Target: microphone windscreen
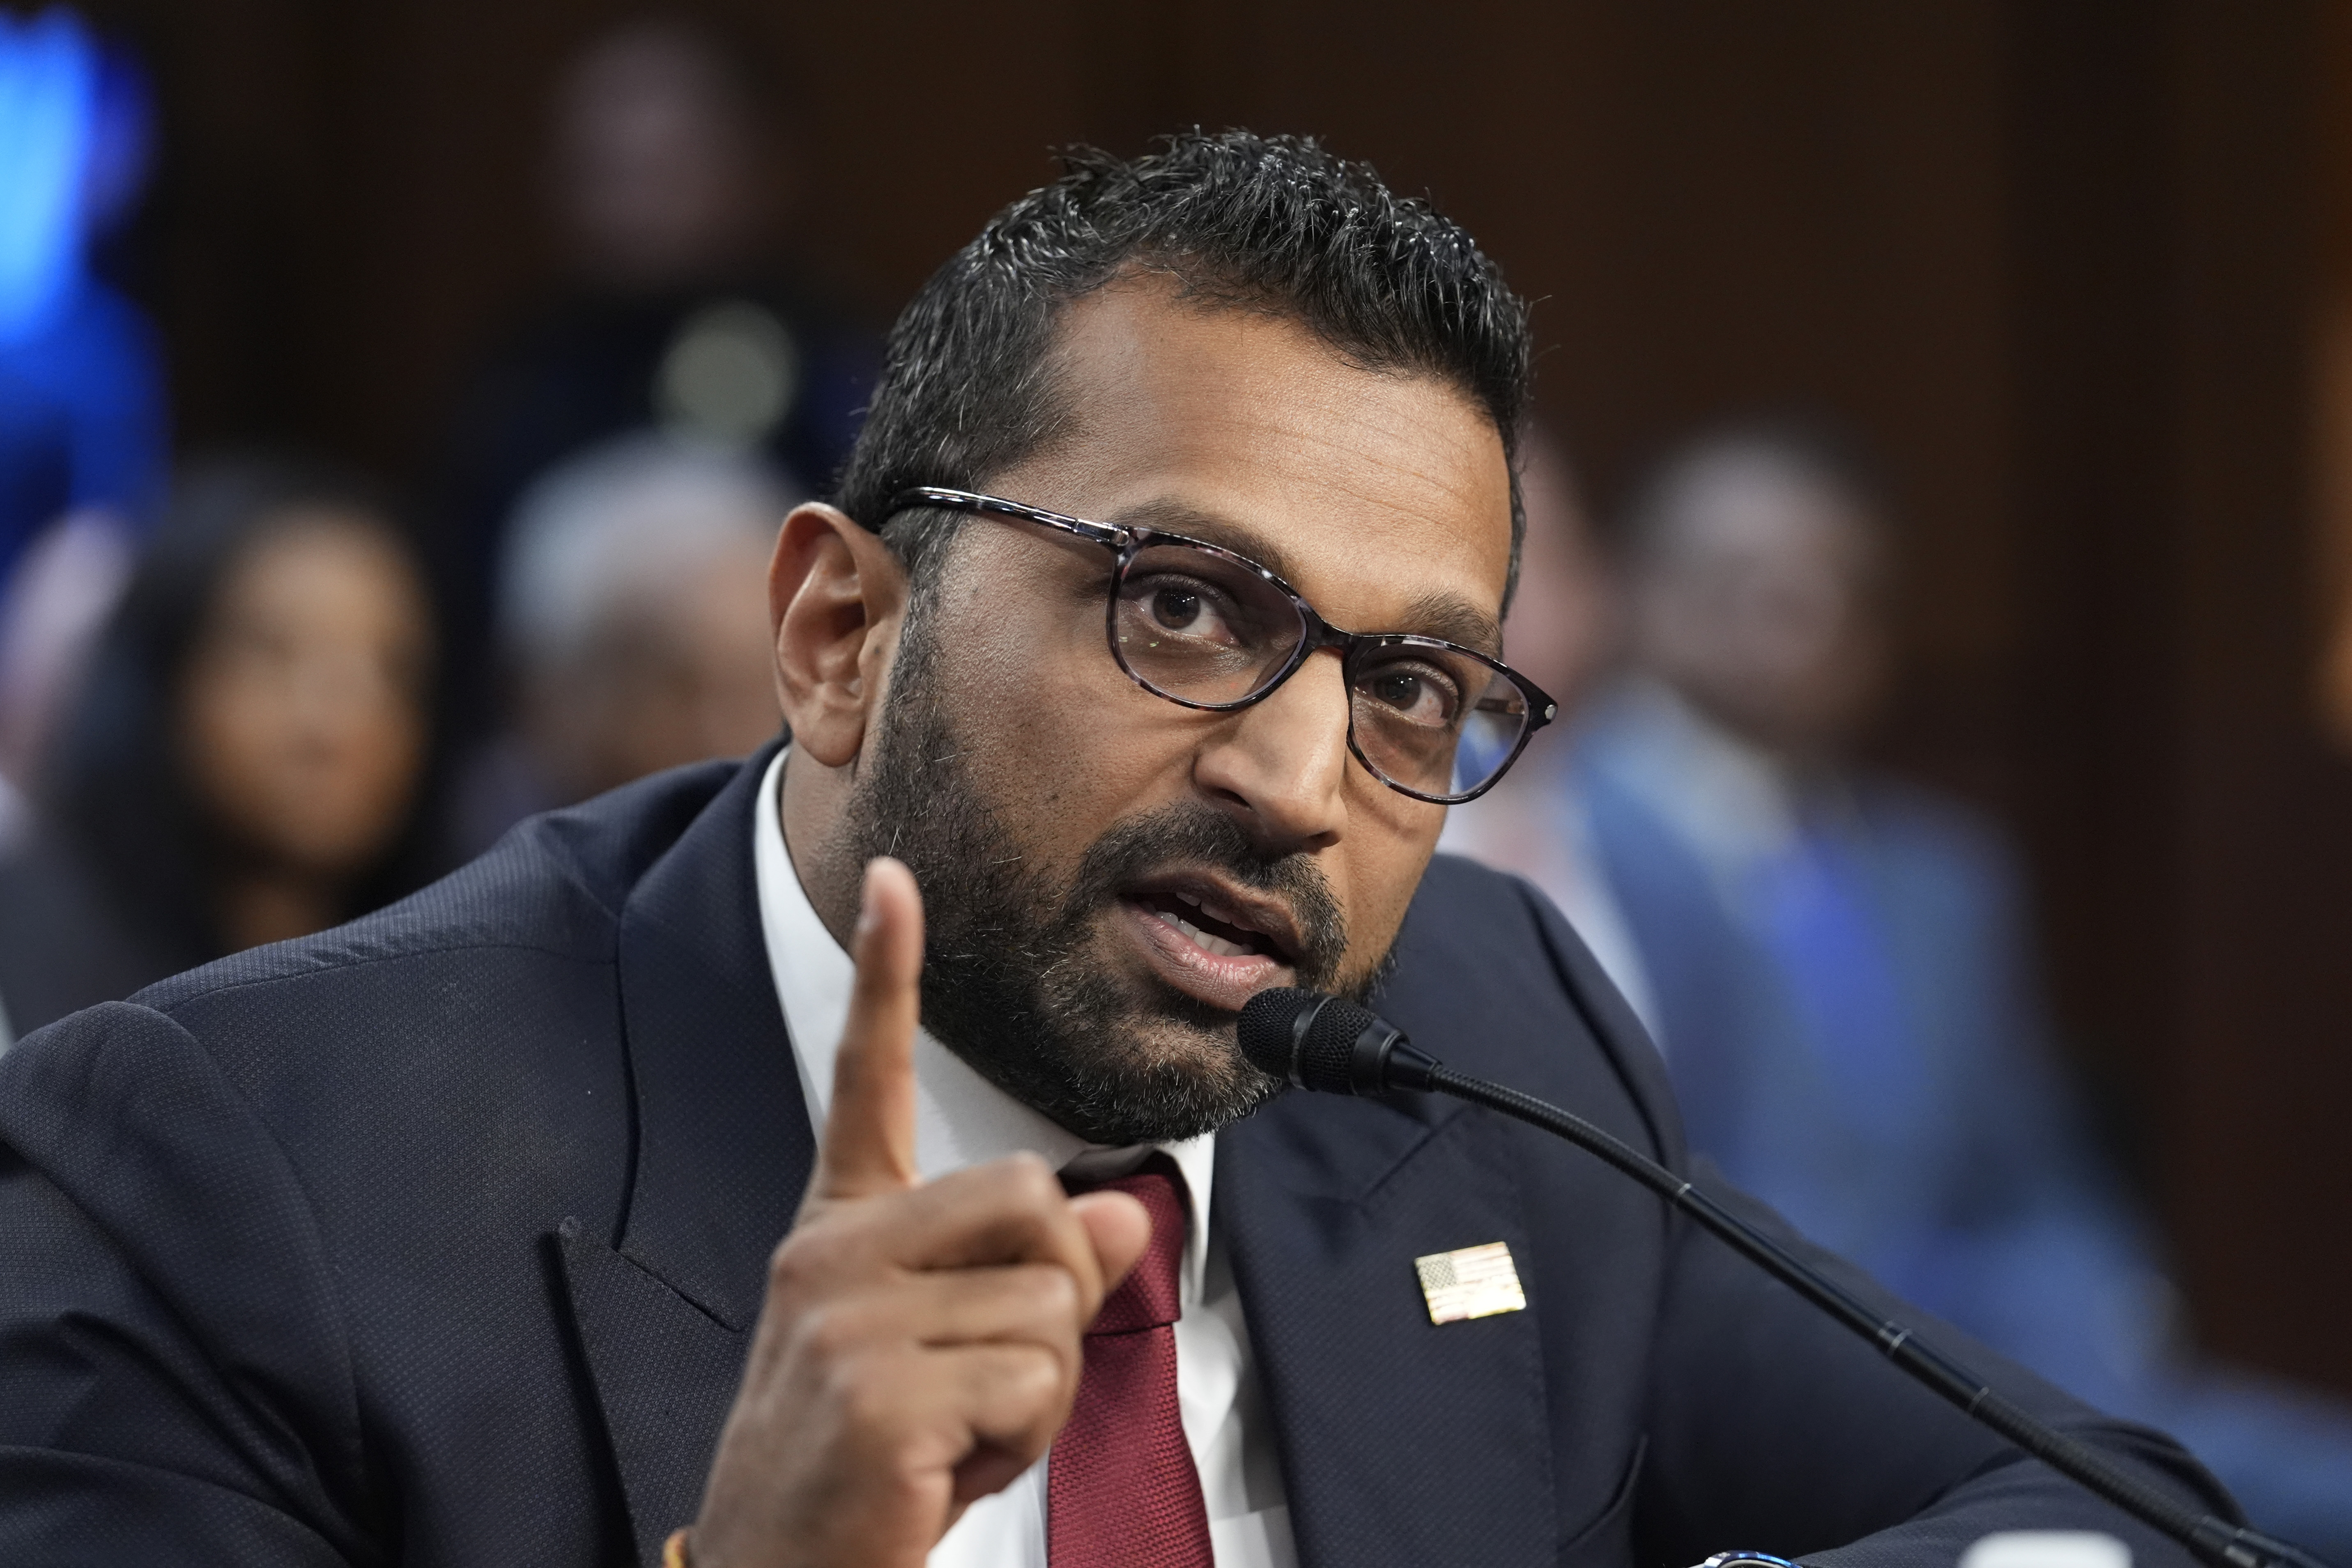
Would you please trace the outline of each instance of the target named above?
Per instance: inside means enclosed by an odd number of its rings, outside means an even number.
[[[1238,1028],[1238,1042],[1244,1057],[1263,1071],[1311,1090],[1344,1093],[1360,1092],[1351,1077],[1356,1042],[1365,1030],[1380,1023],[1376,1014],[1345,1000],[1303,990],[1275,988],[1257,993],[1243,1009]]]
[[[1268,988],[1253,994],[1241,1012],[1237,1033],[1238,1046],[1244,1058],[1265,1074],[1289,1081],[1291,1075],[1295,1029],[1300,1017],[1326,999],[1318,994],[1292,988]]]

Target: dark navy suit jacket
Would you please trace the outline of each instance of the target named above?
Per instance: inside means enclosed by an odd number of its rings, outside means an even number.
[[[750,847],[760,759],[677,772],[524,826],[483,860],[398,907],[325,935],[237,956],[57,1024],[0,1057],[0,1564],[587,1564],[655,1562],[664,1532],[691,1519],[761,1300],[765,1261],[794,1215],[814,1142],[761,939]],[[1292,1094],[1221,1135],[1215,1201],[1270,1405],[1301,1559],[1311,1565],[1679,1564],[1735,1546],[1843,1563],[1950,1566],[1966,1543],[1993,1528],[2091,1525],[2129,1537],[2144,1565],[2184,1561],[1912,1386],[1874,1352],[1585,1154],[1457,1102],[1404,1095],[1385,1102]],[[1573,934],[1525,884],[1441,858],[1412,907],[1381,1010],[1442,1058],[1571,1106],[1675,1167],[1685,1156],[1663,1067]],[[1499,1239],[1519,1263],[1527,1310],[1433,1327],[1412,1258]],[[2005,1389],[2178,1491],[2228,1505],[2180,1451],[1995,1363]]]

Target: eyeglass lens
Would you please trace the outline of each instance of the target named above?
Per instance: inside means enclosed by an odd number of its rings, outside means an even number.
[[[1111,627],[1116,651],[1124,667],[1148,689],[1181,701],[1216,707],[1245,701],[1279,679],[1307,634],[1307,622],[1291,596],[1241,558],[1187,544],[1153,543],[1133,553],[1115,589]],[[1400,638],[1359,646],[1347,668],[1355,742],[1368,764],[1385,780],[1423,795],[1462,796],[1485,786],[1511,760],[1528,720],[1528,704],[1518,685],[1495,667],[1465,652],[1416,639]]]

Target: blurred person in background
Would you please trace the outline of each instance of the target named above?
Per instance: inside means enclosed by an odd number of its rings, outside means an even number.
[[[520,326],[477,376],[457,416],[444,470],[446,537],[437,553],[454,660],[468,668],[487,648],[505,526],[523,491],[550,466],[593,443],[644,426],[762,454],[806,494],[828,485],[846,454],[879,361],[878,341],[793,278],[782,259],[796,176],[763,82],[751,72],[750,56],[676,18],[632,21],[591,42],[562,75],[553,106],[547,192],[566,270],[563,292]]]
[[[2338,1562],[2352,1561],[2352,1415],[2315,1398],[2198,1364],[2172,1340],[2171,1302],[2147,1224],[2124,1198],[2070,1101],[2035,976],[2020,872],[2007,842],[1961,805],[1857,766],[1853,745],[1886,690],[1893,544],[1885,503],[1867,468],[1832,434],[1760,421],[1697,437],[1662,464],[1630,513],[1624,543],[1630,671],[1580,728],[1573,745],[1580,823],[1639,963],[1620,985],[1646,999],[1696,1149],[1823,1244],[1862,1263],[1893,1289],[2088,1400],[2175,1432],[2231,1486],[2255,1521]]]
[[[765,571],[782,517],[801,500],[783,477],[756,457],[704,443],[649,433],[620,438],[560,465],[526,494],[509,528],[498,626],[512,703],[509,729],[468,767],[458,830],[463,848],[478,851],[524,815],[576,802],[667,767],[748,753],[776,735],[782,716],[766,667],[770,635]]]
[[[436,644],[426,595],[410,547],[384,505],[366,485],[301,463],[256,459],[202,466],[185,479],[99,644],[50,764],[38,825],[30,841],[0,866],[0,998],[17,1034],[220,955],[332,926],[421,882],[415,832],[433,737],[429,694]]]
[[[145,77],[122,50],[103,45],[72,10],[54,8],[28,16],[0,10],[0,847],[22,831],[23,803],[59,698],[128,574],[135,537],[151,524],[163,488],[166,441],[163,381],[159,343],[143,313],[105,279],[105,244],[133,211],[149,163],[152,113]]]
[[[1638,950],[1597,860],[1583,789],[1576,777],[1572,726],[1557,724],[1536,734],[1511,771],[1486,795],[1450,809],[1439,847],[1528,878],[1564,912],[1653,1035],[1659,1029],[1656,1010]],[[1554,434],[1532,425],[1523,438],[1521,489],[1526,525],[1518,579],[1504,632],[1510,659],[1571,714],[1584,704],[1615,657],[1622,628],[1612,571],[1591,521],[1566,452]]]

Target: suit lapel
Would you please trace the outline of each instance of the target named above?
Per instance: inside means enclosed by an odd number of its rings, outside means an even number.
[[[554,1238],[581,1355],[590,1372],[638,1563],[658,1563],[666,1535],[694,1520],[717,1439],[732,1401],[747,1350],[748,1337],[709,1317],[667,1284],[568,1220]]]
[[[1412,1263],[1416,1257],[1501,1240],[1509,1245],[1525,1281],[1533,1253],[1510,1173],[1488,1121],[1417,1096],[1388,1103],[1292,1093],[1220,1137],[1214,1208],[1242,1293],[1257,1368],[1276,1421],[1294,1531],[1303,1565],[1550,1563],[1556,1549],[1551,1447],[1538,1313],[1532,1310],[1433,1326]]]
[[[1552,1452],[1537,1310],[1432,1326],[1412,1263],[1417,1256],[1501,1240],[1509,1244],[1525,1280],[1534,1254],[1507,1157],[1491,1122],[1450,1103],[1407,1097],[1390,1102],[1291,1094],[1220,1137],[1214,1211],[1241,1289],[1259,1372],[1276,1420],[1295,1533],[1307,1566],[1549,1562],[1556,1544]],[[619,963],[623,1020],[635,1097],[637,1145],[629,1206],[616,1237],[567,1224],[552,1240],[582,1354],[593,1384],[640,1562],[657,1563],[663,1536],[693,1517],[762,1300],[767,1258],[790,1227],[814,1160],[814,1138],[763,948],[751,856],[752,813],[771,750],[747,762],[638,883],[620,915]]]
[[[618,955],[623,1018],[637,1114],[635,1169],[628,1208],[617,1238],[599,1237],[568,1223],[555,1241],[580,1346],[594,1384],[641,1562],[658,1562],[661,1539],[693,1518],[763,1296],[767,1258],[790,1227],[814,1160],[814,1138],[763,946],[752,860],[752,814],[772,747],[749,760],[637,884],[620,915]]]

